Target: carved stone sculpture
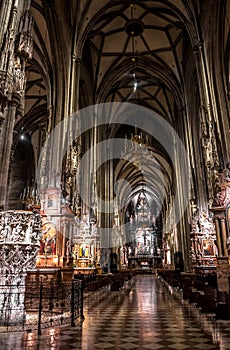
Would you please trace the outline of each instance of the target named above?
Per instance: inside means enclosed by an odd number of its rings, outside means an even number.
[[[215,197],[213,203],[214,208],[215,206],[226,207],[230,202],[230,163],[228,163],[227,162],[226,167],[218,176],[215,182],[215,186],[214,191]]]
[[[41,216],[28,211],[4,211],[0,213],[0,324],[16,324],[22,322],[25,316],[24,311],[25,278],[28,270],[35,268],[37,251],[38,251],[40,245],[41,225]]]

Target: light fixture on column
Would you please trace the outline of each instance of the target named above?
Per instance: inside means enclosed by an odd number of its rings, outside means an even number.
[[[23,125],[20,131],[20,136],[19,137],[22,142],[23,140],[24,142],[25,138],[24,128]]]

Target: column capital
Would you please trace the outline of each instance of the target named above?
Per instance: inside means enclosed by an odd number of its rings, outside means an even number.
[[[82,61],[79,55],[80,54],[72,53],[72,61],[80,64]]]
[[[76,61],[77,57],[77,54],[73,53],[72,54],[72,61]]]
[[[17,93],[12,93],[12,95],[11,100],[8,100],[9,105],[10,105],[17,108],[20,106],[21,98],[21,96]]]
[[[204,41],[201,40],[197,41],[197,43],[193,46],[192,50],[193,48],[193,53],[198,53],[203,47],[203,42]]]
[[[216,220],[221,220],[219,221],[225,220],[225,219],[224,215],[220,215],[220,214],[216,216],[215,219]]]

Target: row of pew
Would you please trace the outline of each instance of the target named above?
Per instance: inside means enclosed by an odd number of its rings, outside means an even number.
[[[203,313],[209,313],[214,314],[215,319],[230,320],[230,297],[229,293],[218,290],[217,275],[215,272],[203,274],[193,273],[186,273],[173,270],[159,270],[158,275],[162,277],[170,286],[176,288],[180,290],[182,295],[183,300],[187,301],[193,304]]]

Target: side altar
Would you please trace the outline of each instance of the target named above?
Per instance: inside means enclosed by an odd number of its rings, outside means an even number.
[[[42,218],[42,224],[40,246],[37,257],[36,267],[41,270],[42,269],[61,267],[62,268],[72,269],[73,265],[72,248],[72,229],[75,216],[74,214],[67,205],[61,203],[60,196],[60,188],[52,187],[45,190],[41,203],[40,214]]]
[[[68,279],[77,271],[83,273],[91,273],[100,267],[100,237],[97,235],[96,220],[90,219],[87,215],[83,214],[81,220],[71,209],[68,203],[61,199],[61,190],[55,187],[50,187],[43,192],[41,203],[40,214],[42,218],[42,225],[40,245],[37,257],[36,268],[45,273],[50,269],[60,268],[64,279],[68,274]]]

